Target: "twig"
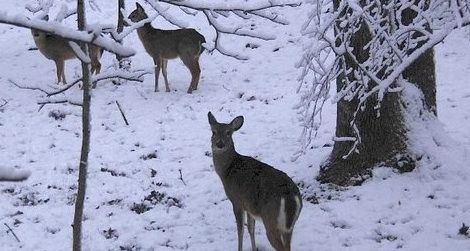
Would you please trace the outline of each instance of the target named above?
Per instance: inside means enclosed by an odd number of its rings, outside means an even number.
[[[8,224],[4,223],[4,225],[9,229],[5,232],[9,233],[7,232],[11,232],[17,241],[18,242],[20,243],[21,242],[20,240],[15,233],[10,227]]]
[[[37,90],[42,92],[46,94],[48,94],[48,92],[38,87],[28,87],[22,86],[18,84],[14,81],[10,79],[8,79],[9,82],[17,87],[21,89],[33,90]]]
[[[66,91],[81,81],[82,81],[82,78],[78,78],[80,79],[77,79],[70,84],[69,84],[66,86],[58,90],[47,94],[48,97],[56,95],[62,93]]]
[[[179,169],[180,177],[179,178],[185,186],[187,185],[184,180],[183,178],[182,171],[183,170]]]
[[[8,104],[8,101],[2,98],[3,103],[4,102],[1,106],[0,104],[0,108],[1,108]]]
[[[49,100],[41,101],[37,103],[40,107],[38,111],[40,111],[45,105],[50,104],[62,104],[66,103],[77,106],[82,106],[82,103],[72,101],[65,99],[63,100],[55,100],[57,101]]]
[[[116,100],[115,102],[122,116],[124,121],[127,126],[129,125],[128,121],[125,115],[119,102]]]

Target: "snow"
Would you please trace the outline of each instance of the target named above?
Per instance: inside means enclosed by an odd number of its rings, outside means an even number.
[[[0,181],[21,181],[27,179],[30,175],[32,173],[28,170],[18,170],[11,168],[0,167]]]
[[[299,138],[302,128],[294,108],[301,98],[297,93],[299,70],[294,67],[301,54],[303,42],[300,36],[300,28],[307,16],[308,7],[284,10],[290,25],[281,27],[267,26],[278,38],[270,42],[231,37],[222,41],[226,47],[249,56],[250,60],[240,61],[214,53],[201,55],[202,75],[198,90],[191,95],[185,93],[190,81],[190,74],[179,60],[169,61],[168,75],[172,92],[153,92],[154,76],[146,75],[143,83],[131,82],[115,85],[110,81],[102,81],[92,92],[92,140],[83,230],[84,250],[237,250],[236,226],[230,203],[226,198],[222,185],[212,166],[210,154],[210,130],[206,113],[211,110],[220,122],[228,121],[241,114],[245,119],[244,125],[234,136],[235,145],[241,154],[253,156],[282,170],[300,184],[304,206],[294,230],[292,250],[366,250],[452,250],[459,251],[470,250],[470,238],[457,234],[463,223],[470,225],[470,199],[468,195],[470,150],[470,86],[467,81],[470,70],[470,38],[468,30],[456,32],[436,48],[439,120],[409,127],[413,150],[432,153],[432,158],[420,160],[417,170],[401,175],[385,167],[374,169],[374,176],[360,187],[338,188],[318,184],[315,180],[320,164],[329,154],[333,142],[336,107],[325,102],[322,123],[311,149],[293,163],[291,158],[300,148]],[[37,86],[48,90],[56,88],[54,63],[32,49],[34,42],[28,29],[0,25],[0,148],[0,169],[27,170],[32,172],[28,180],[18,183],[0,182],[0,246],[2,250],[70,250],[73,215],[81,137],[81,113],[79,107],[71,105],[49,105],[38,111],[37,101],[45,98],[43,92],[20,89],[7,80],[11,79],[23,86]],[[153,64],[134,33],[124,40],[124,45],[137,51],[132,60],[132,69],[147,69]],[[118,11],[113,1],[95,0],[102,12],[90,11],[88,21],[112,23]],[[5,1],[2,9],[10,15],[23,12],[26,1]],[[259,221],[256,227],[256,238],[259,250],[271,250],[262,225]],[[115,68],[114,55],[105,52],[102,61],[102,77]],[[78,60],[69,60],[65,68],[68,78],[79,78],[80,70]],[[75,85],[67,93],[67,98],[80,101],[81,91]],[[208,41],[214,38],[213,32],[201,23],[200,31]],[[167,29],[175,27],[158,18],[152,25]],[[115,101],[120,103],[130,125],[125,125]],[[200,27],[190,16],[180,16],[193,27]],[[245,229],[245,250],[250,250],[249,237]],[[409,88],[404,88],[408,98],[418,94]],[[20,242],[5,228],[4,223],[12,228]],[[72,20],[65,19],[66,24],[75,27]],[[248,43],[260,46],[253,49]]]

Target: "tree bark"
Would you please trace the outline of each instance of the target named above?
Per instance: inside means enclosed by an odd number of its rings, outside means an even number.
[[[125,1],[123,0],[118,0],[118,19],[117,28],[117,32],[120,33],[123,31],[124,25],[124,18],[122,13],[121,10],[125,8]],[[122,64],[123,57],[116,54],[116,59],[117,59],[119,63],[119,67],[121,68],[123,67]],[[122,44],[122,40],[120,40],[116,42],[118,42]]]
[[[358,147],[358,152],[354,152],[345,158],[354,143],[350,141],[335,141],[331,155],[326,162],[322,164],[319,175],[317,179],[323,183],[331,183],[339,185],[359,185],[368,177],[370,177],[372,168],[381,165],[395,168],[402,172],[412,171],[415,167],[416,157],[410,153],[407,143],[407,129],[404,119],[400,92],[390,92],[385,94],[380,110],[380,116],[377,116],[377,112],[374,108],[377,103],[377,96],[370,97],[366,102],[366,107],[364,111],[359,111],[355,121],[357,125],[361,139],[361,143]],[[406,80],[418,86],[424,94],[426,108],[436,114],[436,92],[434,56],[433,50],[429,50],[421,56],[407,68],[403,75]],[[354,132],[350,124],[359,101],[357,99],[350,101],[340,100],[337,104],[336,137],[354,137]],[[370,40],[370,34],[364,24],[351,39],[354,54],[361,63],[368,58],[368,51],[363,49]],[[346,82],[346,78],[353,79],[353,74],[338,76],[336,83],[338,92]],[[351,58],[346,56],[345,61],[346,67],[356,69],[358,68]],[[411,22],[414,17],[412,14],[402,16]],[[341,0],[334,0],[335,9],[337,8]],[[371,89],[377,83],[369,83]],[[334,32],[341,32],[339,28]]]
[[[88,163],[88,156],[90,148],[90,103],[91,99],[90,90],[90,73],[89,64],[82,61],[81,63],[82,71],[83,93],[82,120],[82,142],[79,169],[78,188],[75,206],[75,212],[73,226],[73,251],[81,251],[82,225],[86,187]],[[86,26],[86,19],[84,1],[82,0],[77,0],[78,26],[78,30],[85,30]],[[81,50],[86,53],[88,52],[86,43],[80,43]]]

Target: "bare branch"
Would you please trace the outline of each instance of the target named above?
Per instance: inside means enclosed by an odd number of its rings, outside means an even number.
[[[34,90],[42,92],[46,94],[48,94],[48,92],[38,87],[24,86],[20,85],[11,79],[8,79],[9,82],[14,85],[20,89]]]

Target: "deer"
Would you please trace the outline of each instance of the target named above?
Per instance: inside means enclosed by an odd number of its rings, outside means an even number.
[[[191,94],[193,91],[197,90],[201,72],[199,61],[200,56],[204,50],[202,44],[206,42],[205,37],[193,29],[187,29],[165,30],[153,28],[150,21],[145,23],[142,27],[137,28],[138,37],[147,53],[153,58],[155,69],[155,92],[158,92],[159,73],[161,69],[165,82],[166,92],[171,92],[167,76],[167,66],[168,60],[173,59],[180,58],[184,64],[190,71],[192,78],[187,93]],[[136,3],[136,8],[127,18],[135,23],[149,18],[144,9],[139,3]]]
[[[76,55],[72,48],[69,44],[69,40],[53,34],[34,29],[30,29],[35,43],[38,49],[46,58],[54,61],[56,66],[57,78],[58,83],[62,83],[67,84],[64,68],[65,62],[67,60],[76,58]],[[99,74],[101,69],[100,59],[103,52],[103,49],[97,46],[88,43],[88,50],[89,56],[91,60],[91,73]],[[44,16],[43,20],[48,21],[48,16]]]
[[[293,229],[302,209],[302,200],[298,187],[287,174],[267,164],[248,156],[240,155],[235,149],[232,134],[241,128],[244,122],[244,116],[235,117],[230,123],[219,123],[210,111],[208,119],[212,132],[211,143],[213,162],[215,170],[222,182],[226,194],[232,205],[237,227],[238,241],[238,250],[243,251],[243,238],[245,217],[253,251],[257,251],[254,232],[256,220],[261,220],[264,225],[269,242],[278,251],[290,251]]]

